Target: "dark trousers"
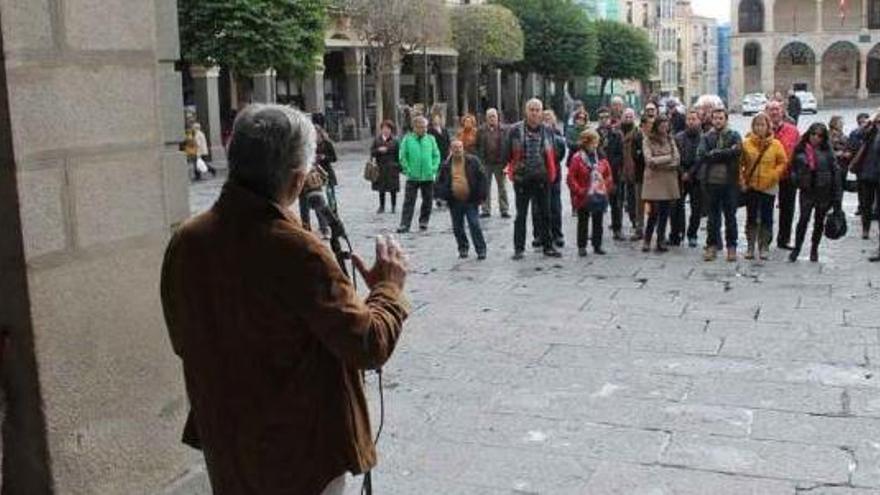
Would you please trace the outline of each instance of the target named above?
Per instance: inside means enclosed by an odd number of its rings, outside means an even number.
[[[481,228],[478,209],[478,205],[460,202],[452,200],[448,203],[452,223],[453,231],[459,252],[468,252],[469,248],[469,244],[467,236],[465,232],[464,223],[467,222],[470,233],[475,249],[478,254],[485,253],[487,248]]]
[[[389,192],[390,200],[392,211],[396,208],[397,196],[397,192]],[[380,208],[384,210],[386,202],[385,196],[387,192],[379,192],[379,202]]]
[[[532,207],[532,215],[534,222],[534,228],[537,233],[536,237],[546,249],[551,247],[550,222],[550,196],[549,185],[544,182],[529,182],[525,183],[518,183],[514,185],[516,208],[516,216],[514,224],[514,251],[523,251],[525,247],[526,231],[526,223],[530,203]]]
[[[738,235],[736,213],[738,205],[737,201],[738,188],[734,185],[724,184],[726,185],[707,184],[705,188],[708,218],[708,231],[707,246],[719,249],[723,247],[721,243],[721,231],[722,215],[724,220],[725,242],[727,248],[736,248]]]
[[[794,182],[790,179],[784,179],[780,182],[779,193],[779,224],[777,236],[777,245],[781,246],[786,245],[790,245],[792,229],[794,219],[795,207],[797,195],[797,188]]]
[[[411,226],[414,213],[416,197],[419,192],[421,193],[421,205],[419,219],[419,227],[426,227],[429,222],[433,204],[433,181],[417,181],[407,180],[405,188],[404,204],[402,210],[401,227],[408,230]]]
[[[671,230],[670,239],[674,242],[678,242],[682,240],[686,237],[689,239],[696,239],[699,231],[702,215],[702,200],[703,192],[698,182],[692,180],[683,184],[682,191],[682,197],[678,200],[674,201],[670,215]],[[690,205],[690,216],[687,218],[686,206],[689,201]]]
[[[301,195],[298,201],[299,205],[300,216],[303,226],[306,230],[311,230],[310,215],[310,208],[306,200],[304,195]],[[320,231],[324,233],[328,232],[328,226],[321,216],[316,215],[318,219]]]
[[[880,198],[880,182],[869,180],[858,180],[858,195],[861,214],[862,227],[864,232],[869,232],[871,223],[874,219],[875,202]]]
[[[751,239],[753,235],[759,246],[768,246],[772,237],[773,222],[775,201],[775,195],[765,193],[758,191],[748,191],[746,199],[746,235]]]
[[[799,198],[800,206],[800,213],[796,229],[796,239],[795,249],[800,250],[805,239],[811,215],[814,214],[814,223],[812,237],[813,248],[817,249],[824,232],[824,226],[826,214],[830,210],[832,203],[830,199],[822,200],[807,192],[801,191]]]
[[[561,178],[549,186],[549,224],[551,240],[562,240],[564,237],[562,229],[562,221]],[[537,234],[540,230],[538,227],[536,216],[533,215],[532,219],[533,225],[533,238],[540,239]]]
[[[597,250],[601,248],[603,233],[603,222],[604,210],[591,211],[586,208],[582,208],[577,211],[577,248],[586,248],[588,239],[591,241],[593,248]],[[589,234],[591,219],[592,221],[592,230]]]
[[[616,182],[613,194],[609,198],[609,204],[611,212],[611,228],[613,232],[618,233],[622,230],[623,212],[625,193],[625,188],[623,182]]]
[[[657,235],[657,244],[665,244],[666,228],[673,201],[671,200],[663,200],[661,201],[653,200],[648,202],[649,206],[649,211],[644,236],[644,244],[650,244],[653,235],[656,227]]]
[[[643,227],[644,214],[643,203],[641,199],[641,191],[642,183],[627,182],[623,184],[625,191],[624,202],[625,200],[626,210],[632,226],[636,233],[641,234]]]

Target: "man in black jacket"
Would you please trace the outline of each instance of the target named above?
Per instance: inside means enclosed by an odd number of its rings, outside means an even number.
[[[450,157],[442,164],[437,181],[437,192],[440,197],[448,202],[449,209],[460,258],[467,258],[469,253],[469,243],[464,228],[464,222],[467,221],[473,243],[479,260],[485,260],[487,248],[481,228],[478,209],[479,205],[485,200],[487,191],[487,180],[480,161],[476,156],[465,153],[462,141],[454,138],[450,143]]]
[[[704,261],[715,261],[718,250],[727,247],[727,262],[736,262],[736,250],[738,233],[737,228],[736,213],[738,205],[739,179],[739,159],[742,148],[742,141],[739,134],[728,127],[728,111],[723,108],[716,108],[712,113],[713,129],[702,137],[697,153],[699,168],[698,178],[702,185],[707,199],[708,225],[707,247],[704,256]],[[725,239],[723,246],[721,238],[721,224],[722,214],[724,219]]]
[[[794,125],[797,126],[799,121],[799,118],[802,112],[802,106],[800,100],[794,91],[790,91],[788,96],[787,107],[789,117],[792,119]]]
[[[614,240],[623,240],[622,229],[624,194],[624,186],[621,176],[624,155],[623,146],[623,136],[618,126],[613,125],[610,112],[607,108],[599,108],[598,115],[599,123],[598,132],[600,136],[600,155],[604,156],[608,161],[612,171],[614,190],[610,196],[611,224]]]
[[[676,134],[675,139],[680,154],[682,175],[681,177],[683,193],[680,200],[674,206],[672,217],[672,230],[670,242],[674,245],[678,245],[686,234],[689,247],[697,247],[697,236],[700,226],[702,214],[702,191],[697,177],[698,165],[696,155],[702,135],[702,123],[699,113],[696,109],[692,109],[687,112],[686,121],[686,129]],[[690,201],[690,216],[686,226],[685,205],[688,197]]]

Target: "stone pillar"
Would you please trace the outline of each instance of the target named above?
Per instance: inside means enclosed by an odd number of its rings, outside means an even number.
[[[504,93],[504,100],[503,104],[505,121],[509,123],[518,120],[522,104],[522,81],[520,72],[509,72],[507,79],[507,84]]]
[[[503,101],[502,78],[502,70],[499,68],[495,68],[490,70],[492,75],[490,89],[490,105],[493,106],[500,111],[503,109]]]
[[[216,67],[207,68],[199,66],[194,66],[190,69],[193,80],[195,92],[195,99],[198,120],[207,138],[214,166],[226,167],[226,157],[221,135],[219,91],[218,82],[220,68]]]
[[[277,99],[276,86],[276,71],[271,68],[263,72],[252,75],[254,89],[252,97],[253,102],[258,103],[275,103]]]
[[[766,43],[761,45],[760,63],[761,69],[761,83],[762,91],[769,92],[771,97],[775,91],[781,89],[775,87],[775,75],[776,57],[771,43]],[[741,63],[737,64],[732,64],[742,67]],[[784,88],[781,88],[782,91],[788,91]],[[745,77],[745,73],[743,69],[743,77]],[[739,59],[742,60],[742,54]]]
[[[8,339],[2,362],[3,388],[14,399],[4,404],[2,492],[41,495],[53,493],[158,493],[190,468],[201,455],[179,443],[187,407],[180,362],[171,348],[157,291],[163,254],[175,225],[189,215],[187,164],[175,144],[183,138],[182,77],[174,68],[179,55],[176,1],[107,0],[100,2],[70,2],[45,8],[3,8],[0,36],[4,57],[0,62],[0,327]],[[217,104],[216,77],[196,79],[197,90]],[[219,123],[215,106],[206,126]]]
[[[860,25],[862,30],[868,30],[869,6],[869,2],[872,0],[862,0],[861,7],[861,21]]]
[[[369,136],[369,126],[366,121],[364,100],[365,90],[365,65],[364,52],[360,49],[354,48],[345,50],[345,72],[346,76],[345,87],[345,95],[346,109],[350,117],[354,119],[355,123],[355,135],[356,139],[362,139]]]
[[[302,89],[305,102],[305,111],[313,113],[325,113],[325,108],[324,71],[323,58],[322,56],[314,71],[305,78],[302,85]]]
[[[865,51],[860,54],[859,69],[859,80],[858,99],[863,100],[868,99],[867,77],[868,51]]]
[[[401,96],[400,90],[401,86],[400,76],[401,74],[401,65],[400,61],[395,61],[390,68],[383,73],[383,112],[385,119],[391,119],[396,123],[399,129],[405,127],[402,120],[403,116],[399,108]]]
[[[528,100],[534,97],[542,98],[541,88],[539,87],[538,74],[531,72],[526,74],[524,85],[524,99]]]
[[[824,94],[822,84],[822,65],[817,59],[817,63],[815,65],[815,71],[813,87],[813,92],[817,102],[817,105],[821,106],[824,102]]]
[[[823,5],[823,0],[816,0],[816,24],[815,31],[821,33],[823,30],[823,15],[822,11]]]
[[[774,14],[775,0],[765,0],[764,3],[765,10],[764,11],[764,33],[774,33]]]
[[[443,88],[443,92],[446,97],[447,118],[447,126],[458,121],[458,66],[456,57],[443,57],[441,60],[441,81]]]

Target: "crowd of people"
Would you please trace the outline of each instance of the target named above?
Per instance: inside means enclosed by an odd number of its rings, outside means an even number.
[[[441,113],[412,117],[411,130],[398,138],[394,122],[384,121],[370,151],[378,172],[371,186],[379,195],[378,213],[385,213],[389,196],[391,213],[396,213],[401,174],[406,179],[398,233],[410,232],[417,200],[420,195],[418,230],[427,230],[435,206],[448,208],[460,258],[468,258],[472,244],[479,260],[488,254],[480,222],[497,211],[502,218],[510,218],[513,204],[513,260],[525,257],[528,225],[532,227],[532,246],[548,257],[560,257],[564,244],[561,184],[567,184],[576,225],[578,256],[588,256],[588,244],[596,255],[606,254],[603,244],[606,213],[610,213],[610,228],[613,241],[641,242],[641,251],[663,253],[684,243],[696,249],[702,222],[707,219],[703,259],[708,262],[721,257],[732,263],[741,255],[750,260],[767,260],[774,239],[778,249],[787,250],[790,261],[796,261],[805,249],[806,235],[813,222],[808,259],[817,261],[827,222],[845,223],[841,199],[847,185],[857,187],[863,239],[868,239],[880,196],[880,116],[859,115],[856,130],[846,135],[841,117],[834,117],[828,125],[814,122],[802,136],[781,97],[769,101],[764,111],[754,116],[745,137],[729,126],[729,113],[718,96],[703,95],[692,108],[685,109],[672,100],[666,106],[650,100],[639,115],[618,97],[597,111],[595,122],[579,101],[563,123],[535,97],[526,103],[523,121],[503,126],[496,109],[487,110],[481,126],[473,114],[463,116],[455,133],[449,132]],[[745,207],[745,253],[740,253],[737,210]],[[848,171],[857,174],[857,186],[845,180]],[[514,199],[509,201],[507,181],[512,183]],[[880,261],[879,251],[871,260]]]

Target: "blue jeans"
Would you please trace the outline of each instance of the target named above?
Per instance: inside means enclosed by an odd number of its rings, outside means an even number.
[[[728,184],[706,184],[706,193],[708,220],[708,232],[707,247],[722,248],[721,239],[721,224],[723,215],[725,230],[725,242],[727,248],[736,248],[738,236],[736,214],[738,203],[738,186]]]
[[[468,239],[465,233],[464,224],[466,219],[475,250],[478,254],[482,254],[486,253],[487,248],[481,228],[479,218],[478,205],[459,202],[452,199],[449,203],[449,208],[453,229],[459,252],[465,252],[469,251],[469,244]]]

